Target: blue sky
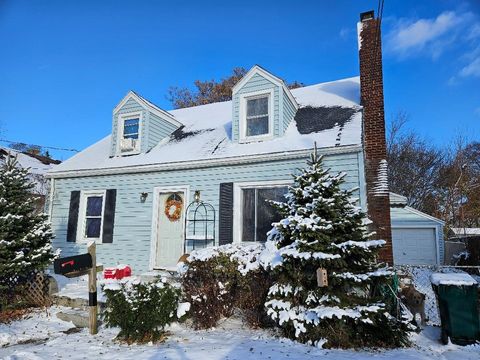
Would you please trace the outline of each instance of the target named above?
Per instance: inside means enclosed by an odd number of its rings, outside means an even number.
[[[166,98],[169,86],[190,86],[195,79],[216,79],[228,75],[233,67],[242,66],[248,68],[257,63],[288,81],[296,80],[310,84],[358,75],[358,61],[356,27],[360,12],[377,8],[377,1],[234,1],[45,1],[0,0],[0,41],[3,50],[0,60],[0,138],[51,146],[82,149],[110,133],[112,109],[131,88],[164,109],[172,107]],[[406,111],[410,116],[409,127],[440,145],[450,142],[456,132],[466,133],[473,139],[480,140],[480,1],[393,1],[385,0],[383,31],[385,96],[387,120],[399,111]],[[72,155],[68,152],[50,151],[61,160]]]

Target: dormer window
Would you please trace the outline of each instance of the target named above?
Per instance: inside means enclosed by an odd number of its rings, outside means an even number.
[[[141,114],[129,114],[120,116],[119,123],[119,154],[123,155],[130,154],[134,154],[139,152],[140,148],[140,144]]]
[[[136,118],[132,119],[125,119],[124,124],[124,137],[125,139],[129,138],[134,139],[138,139],[139,131],[139,118]]]
[[[264,135],[269,133],[269,113],[268,109],[269,95],[255,98],[247,98],[246,103],[247,110],[246,113],[246,137]]]
[[[240,137],[241,141],[246,142],[264,140],[272,136],[273,134],[273,89],[265,91],[240,95]]]

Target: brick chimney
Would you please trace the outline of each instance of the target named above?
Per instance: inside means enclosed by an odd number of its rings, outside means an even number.
[[[363,133],[367,202],[367,215],[372,222],[371,230],[376,232],[375,239],[383,239],[387,242],[381,251],[379,260],[393,265],[393,258],[389,196],[387,172],[383,85],[380,19],[375,19],[373,10],[361,14],[358,26],[359,59],[360,67],[360,84],[361,104],[363,108]]]

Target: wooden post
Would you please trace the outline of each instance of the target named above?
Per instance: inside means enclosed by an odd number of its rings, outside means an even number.
[[[96,280],[97,276],[96,255],[96,245],[94,241],[93,241],[88,244],[87,252],[91,255],[92,259],[92,267],[88,274],[89,300],[89,329],[91,335],[97,334],[97,287]]]

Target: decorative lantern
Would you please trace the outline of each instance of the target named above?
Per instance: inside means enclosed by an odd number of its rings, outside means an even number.
[[[200,201],[200,190],[196,190],[194,194],[194,201],[197,203],[201,202]]]

